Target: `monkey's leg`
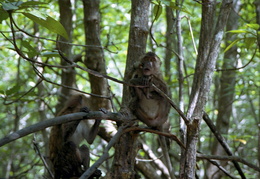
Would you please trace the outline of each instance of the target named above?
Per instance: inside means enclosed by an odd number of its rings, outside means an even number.
[[[82,164],[84,166],[84,170],[87,170],[89,168],[90,162],[90,157],[89,148],[85,145],[83,144],[79,149],[81,154]],[[98,168],[90,177],[90,179],[93,178],[99,178],[101,175],[102,174],[100,170]]]
[[[85,145],[84,144],[79,148],[82,161],[82,164],[84,168],[84,170],[87,170],[89,168],[90,162],[90,157],[89,148]]]

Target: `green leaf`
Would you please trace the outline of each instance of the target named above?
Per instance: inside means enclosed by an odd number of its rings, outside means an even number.
[[[36,23],[37,23],[51,31],[62,36],[67,39],[68,39],[68,35],[65,29],[59,21],[57,21],[51,17],[43,14],[38,11],[34,10],[33,12],[27,13],[23,12],[22,14]]]
[[[5,10],[1,9],[0,10],[0,15],[1,13],[0,18],[0,23],[2,23],[2,21],[7,19],[9,16],[7,12]]]
[[[3,1],[2,5],[3,9],[7,11],[14,10],[20,9],[19,8],[19,6],[24,2],[19,1],[18,2],[14,2],[4,3]]]
[[[192,14],[187,10],[188,9],[184,6],[181,7],[183,8],[181,8],[175,5],[175,2],[173,2],[170,0],[160,0],[162,4],[164,4],[169,7],[173,9],[174,10],[178,10],[186,13],[190,15]]]
[[[44,2],[32,1],[29,1],[25,2],[20,6],[25,7],[33,7],[41,5],[46,5],[48,4]]]
[[[253,46],[256,42],[256,38],[254,37],[248,37],[246,38],[245,39],[245,44],[247,48],[248,49],[252,47],[252,44]]]
[[[259,24],[247,24],[247,26],[255,30],[258,30],[260,28]]]
[[[248,33],[248,31],[246,30],[231,30],[226,32],[230,33]]]
[[[224,50],[224,53],[227,51],[232,47],[239,41],[243,39],[240,38],[235,40]]]
[[[7,90],[6,91],[6,95],[11,95],[19,92],[21,85],[16,84],[16,85],[11,88]]]
[[[160,5],[155,5],[154,8],[153,12],[154,16],[154,20],[158,20],[158,19],[162,12],[162,6]]]
[[[25,52],[27,53],[29,58],[35,57],[35,56],[40,54],[32,47],[28,41],[22,40],[21,45],[27,49],[29,51]]]
[[[59,53],[56,51],[52,51],[54,52],[48,52],[42,53],[42,56],[47,57],[60,57]]]

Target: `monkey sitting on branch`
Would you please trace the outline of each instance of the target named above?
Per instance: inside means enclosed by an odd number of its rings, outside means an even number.
[[[148,126],[153,128],[160,129],[163,124],[167,121],[170,108],[170,103],[153,88],[152,85],[153,84],[163,92],[168,95],[168,89],[166,84],[164,81],[160,70],[161,62],[159,58],[156,54],[152,52],[147,52],[141,59],[140,63],[134,73],[130,83],[136,87],[130,87],[130,91],[132,96],[132,100],[130,104],[130,108],[133,113],[139,119],[143,122]]]
[[[132,98],[130,104],[130,109],[134,115],[148,126],[154,129],[158,130],[163,131],[163,126],[167,120],[170,109],[170,103],[163,96],[159,94],[153,86],[154,85],[167,95],[169,95],[168,87],[164,81],[160,70],[161,62],[159,58],[156,54],[152,52],[148,52],[142,57],[140,62],[136,69],[134,70],[132,78],[130,82],[133,86],[130,87],[130,91]],[[168,168],[171,178],[175,178],[173,173],[172,166],[170,160],[165,138],[161,136],[159,136],[163,153],[165,157],[166,165]]]
[[[79,120],[57,125],[52,127],[50,134],[49,143],[49,152],[50,160],[52,163],[52,170],[54,173],[54,178],[57,179],[65,178],[80,177],[89,166],[90,161],[89,150],[87,146],[83,145],[79,147],[79,145],[84,139],[90,144],[92,144],[97,134],[101,120],[96,120],[91,129],[87,123],[87,120]],[[72,113],[81,112],[89,112],[88,105],[89,103],[88,98],[81,94],[76,94],[71,97],[67,102],[64,108],[59,112],[57,116],[60,116]],[[91,178],[101,176],[100,170],[96,170],[96,171]]]

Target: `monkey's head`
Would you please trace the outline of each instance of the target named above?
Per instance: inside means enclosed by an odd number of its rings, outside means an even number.
[[[139,65],[139,68],[144,76],[156,75],[161,72],[160,71],[161,62],[159,58],[156,54],[152,52],[149,52],[147,53],[143,56]]]

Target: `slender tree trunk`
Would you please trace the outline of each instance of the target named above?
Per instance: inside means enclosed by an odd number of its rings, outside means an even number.
[[[149,10],[150,0],[132,0],[131,19],[129,37],[128,55],[127,56],[126,67],[124,79],[125,81],[129,81],[131,77],[131,71],[134,63],[138,61],[141,55],[145,53],[148,31],[148,14]],[[138,134],[129,133],[125,133],[127,134],[122,135],[118,142],[115,146],[115,152],[113,165],[111,170],[106,177],[110,178],[125,179],[135,178],[135,172],[134,170],[135,160],[138,150],[137,138]],[[122,107],[127,108],[130,98],[129,90],[127,86],[124,86],[123,95]]]
[[[181,23],[180,10],[176,10],[176,26],[177,44],[176,42],[178,58],[178,68],[177,66],[178,72],[178,78],[179,88],[178,93],[179,107],[181,111],[184,111],[183,91],[183,84],[184,62],[182,41],[182,37],[181,30],[182,32]],[[179,120],[180,128],[180,134],[181,140],[184,144],[185,146],[186,142],[186,132],[187,130],[186,125],[183,119],[180,116]],[[185,159],[184,161],[185,150],[181,149],[180,167],[180,171],[183,171],[184,169]],[[180,6],[181,8],[181,2],[178,0],[176,2],[176,6]]]
[[[259,52],[260,50],[260,4],[259,0],[255,0],[254,4],[256,8],[256,21],[259,26],[257,33],[257,38]],[[258,163],[260,166],[260,112],[258,112],[259,116],[258,117],[258,124],[259,122],[258,127]],[[259,90],[259,97],[260,95],[260,88]],[[259,105],[260,103],[260,96],[259,98]]]
[[[197,145],[199,134],[200,121],[201,121],[205,104],[206,104],[212,80],[212,76],[214,71],[216,59],[217,59],[221,41],[223,37],[225,24],[226,24],[232,2],[228,0],[223,0],[221,5],[217,23],[215,29],[213,29],[214,25],[213,23],[216,0],[209,1],[203,0],[202,3],[202,15],[201,30],[199,48],[199,53],[196,61],[196,65],[189,105],[187,115],[189,122],[187,125],[187,135],[184,170],[180,174],[181,178],[188,178],[192,179],[195,178],[196,158]]]
[[[58,46],[62,53],[70,60],[72,59],[71,46],[72,45],[64,44],[67,43],[71,43],[72,41],[73,24],[72,19],[72,8],[70,0],[59,0],[58,3],[59,3],[60,19],[61,24],[63,25],[68,34],[68,39],[63,38],[65,37],[60,37],[59,41],[65,42],[65,43],[59,43]],[[75,69],[73,68],[67,68],[69,69],[64,69],[62,70],[61,79],[61,84],[71,87],[71,86],[75,85]],[[64,104],[70,94],[71,91],[67,88],[63,87],[61,87],[61,92],[58,103],[56,107],[56,111],[60,111],[62,107],[61,103],[62,104]],[[68,65],[68,63],[62,59],[61,60],[61,65],[64,66]]]
[[[171,61],[173,54],[172,52],[173,44],[175,44],[176,41],[174,33],[174,17],[172,8],[171,8],[167,6],[166,9],[166,21],[167,25],[166,34],[165,40],[166,38],[165,60],[164,63],[165,72],[165,76],[168,82],[172,81],[171,80],[171,74],[172,76],[171,69]]]
[[[223,71],[221,75],[220,82],[220,91],[218,101],[218,113],[216,125],[219,132],[223,135],[228,134],[230,119],[232,111],[232,105],[234,98],[235,89],[236,71]],[[221,69],[231,69],[236,68],[237,64],[237,47],[233,46],[230,50],[225,53],[224,57],[224,61]],[[237,29],[238,25],[238,20],[239,16],[237,14],[240,7],[240,2],[235,0],[233,9],[236,11],[231,11],[227,24],[226,29],[227,31]],[[222,173],[218,172],[220,170],[214,165],[210,164],[206,171],[208,178],[220,178]],[[215,138],[212,148],[212,155],[225,155],[226,153],[221,145]],[[230,42],[234,41],[234,34],[227,33],[225,40],[228,47]],[[221,162],[222,167],[227,162]]]
[[[258,30],[257,37],[259,52],[260,50],[260,31],[259,33],[260,29],[260,4],[259,0],[255,0],[254,4],[256,8],[256,21],[258,25],[259,23],[259,29]]]
[[[84,21],[85,31],[86,45],[89,45],[86,49],[86,58],[84,62],[87,67],[103,74],[106,74],[106,66],[104,57],[104,53],[102,47],[100,39],[100,13],[99,7],[100,1],[98,0],[83,0],[84,10]],[[95,94],[101,95],[108,96],[109,92],[108,91],[108,83],[107,79],[102,78],[89,74],[89,78],[91,85],[91,92]],[[109,101],[102,98],[94,97],[92,95],[91,100],[91,106],[93,110],[97,110],[103,107],[105,108],[109,108]]]

